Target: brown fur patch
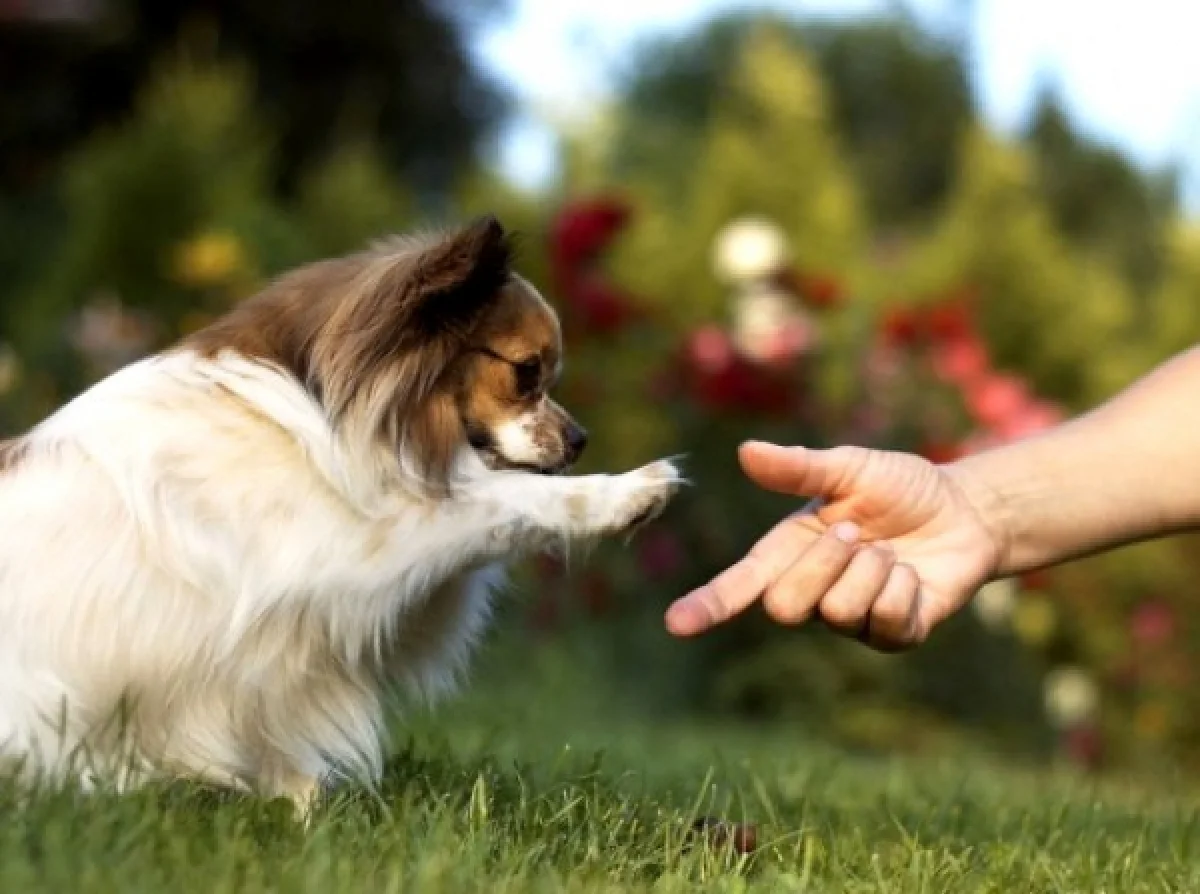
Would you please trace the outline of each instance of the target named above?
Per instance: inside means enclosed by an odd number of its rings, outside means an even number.
[[[20,464],[28,453],[28,443],[23,439],[18,438],[0,441],[0,474],[10,471]]]
[[[443,481],[464,433],[461,418],[462,393],[467,380],[461,359],[484,343],[494,350],[507,349],[508,343],[492,345],[492,334],[513,340],[528,323],[528,300],[519,300],[510,287],[512,247],[499,222],[488,216],[452,233],[392,240],[355,255],[311,264],[285,275],[205,329],[190,335],[181,346],[211,357],[226,349],[276,364],[301,382],[323,406],[334,424],[357,425],[366,437],[383,439],[395,447],[404,442],[431,483]]]
[[[560,337],[557,319],[533,290],[520,281],[513,281],[505,287],[482,321],[475,340],[478,347],[487,348],[464,359],[463,377],[467,385],[462,391],[462,415],[482,427],[491,429],[514,414],[531,409],[540,401],[546,388],[556,380],[560,363]],[[519,392],[514,364],[533,360],[539,362],[541,390],[525,396]]]

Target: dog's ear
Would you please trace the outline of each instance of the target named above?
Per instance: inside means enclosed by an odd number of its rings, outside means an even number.
[[[327,355],[319,366],[342,387],[333,387],[329,394],[331,409],[338,414],[356,390],[400,357],[419,368],[403,389],[412,401],[421,401],[453,358],[457,356],[487,308],[493,304],[511,274],[512,244],[501,224],[489,215],[436,239],[423,239],[417,246],[377,255],[370,263],[375,269],[352,299],[341,302],[330,319],[323,340]]]
[[[400,280],[389,283],[387,274],[379,287],[403,293],[401,300],[410,325],[427,337],[438,336],[465,337],[510,277],[513,252],[512,240],[495,217],[489,215],[478,219],[425,248],[408,269],[391,270]]]

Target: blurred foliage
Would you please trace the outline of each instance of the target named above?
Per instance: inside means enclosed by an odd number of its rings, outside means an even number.
[[[873,220],[884,226],[904,224],[927,214],[948,189],[954,149],[960,133],[972,120],[971,98],[962,61],[952,49],[903,20],[829,25],[741,12],[724,16],[685,36],[648,39],[627,62],[622,95],[623,121],[612,148],[614,173],[620,176],[653,168],[678,189],[688,169],[675,161],[703,139],[709,123],[721,107],[723,92],[730,87],[728,72],[735,66],[751,33],[767,28],[779,40],[801,51],[794,58],[818,69],[829,115],[845,149]],[[787,93],[792,85],[782,79],[777,88]]]
[[[124,119],[160,64],[162,54],[183,39],[200,43],[223,55],[247,60],[257,75],[251,100],[259,117],[272,124],[280,151],[270,172],[274,182],[289,186],[309,163],[332,150],[343,128],[359,129],[374,139],[389,169],[444,188],[506,111],[505,93],[473,61],[466,42],[479,26],[507,9],[506,0],[472,0],[455,4],[424,0],[343,0],[333,4],[315,0],[107,0],[95,4],[95,22],[61,24],[13,19],[0,24],[0,191],[35,186],[80,139]]]
[[[1177,174],[1171,169],[1150,175],[1138,170],[1116,149],[1083,141],[1075,132],[1055,90],[1048,86],[1039,96],[1027,130],[1028,140],[1036,159],[1039,191],[1044,195],[1058,228],[1069,238],[1096,253],[1113,255],[1140,291],[1146,289],[1161,272],[1161,241],[1163,224],[1177,212]]]
[[[486,115],[443,128],[415,107],[402,138],[396,117],[413,90],[432,101],[473,82],[469,72],[438,80],[454,58],[450,43],[400,62],[393,28],[364,36],[364,6],[346,8],[203,6],[223,24],[215,44],[192,38],[165,55],[160,40],[190,16],[129,2],[69,52],[88,66],[55,62],[26,98],[0,102],[3,121],[17,120],[43,86],[92,72],[102,43],[126,81],[105,102],[53,124],[54,139],[12,143],[10,173],[35,158],[52,190],[11,192],[0,198],[0,426],[25,428],[112,367],[173,340],[298,262],[353,249],[387,232],[490,210],[519,234],[520,270],[554,299],[563,316],[568,360],[559,398],[593,431],[584,469],[616,470],[681,452],[694,487],[628,548],[608,546],[569,569],[539,561],[523,569],[533,598],[524,620],[552,636],[574,617],[622,690],[647,707],[801,719],[863,748],[918,748],[932,738],[980,733],[1008,750],[1064,753],[1086,766],[1200,758],[1192,595],[1200,575],[1189,540],[1146,544],[987,592],[914,655],[884,657],[812,627],[784,631],[755,612],[702,640],[667,644],[660,615],[668,601],[734,561],[796,501],[752,488],[736,468],[736,444],[749,437],[815,445],[851,442],[918,451],[941,460],[1027,433],[1098,401],[1200,333],[1200,236],[1177,212],[1171,174],[1150,175],[1077,132],[1048,93],[1024,140],[1003,140],[976,122],[959,51],[902,21],[817,26],[781,18],[732,16],[633,53],[616,102],[563,134],[563,179],[545,194],[524,193],[469,158]],[[737,309],[747,286],[714,270],[714,240],[735,218],[771,220],[790,253],[767,284],[802,310],[803,337],[780,362],[749,358],[736,344]],[[363,49],[363,58],[325,69],[315,64],[284,86],[289,71],[320,48]],[[456,170],[448,185],[418,161],[429,153]],[[471,19],[494,6],[483,0],[454,13]],[[376,87],[405,68],[382,105]]]
[[[942,215],[928,237],[913,249],[908,271],[897,283],[911,295],[935,295],[966,281],[980,293],[980,308],[988,341],[1003,366],[1027,373],[1039,391],[1080,409],[1113,392],[1152,358],[1127,356],[1125,338],[1136,315],[1132,290],[1114,267],[1103,259],[1083,252],[1057,229],[1043,196],[1037,191],[1034,168],[1028,152],[976,129],[966,138],[957,167],[956,182]],[[1089,352],[1105,357],[1105,363],[1080,363]],[[1070,317],[1069,329],[1059,324]]]

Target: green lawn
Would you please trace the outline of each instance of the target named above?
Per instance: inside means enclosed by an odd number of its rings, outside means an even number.
[[[641,720],[604,689],[572,676],[564,659],[493,650],[483,669],[487,682],[444,711],[414,718],[378,797],[358,790],[338,796],[305,832],[290,820],[287,806],[173,787],[124,797],[43,794],[20,806],[14,791],[1,786],[4,816],[0,829],[0,892],[170,892],[611,891],[1050,892],[1200,891],[1200,833],[1195,799],[1179,784],[1155,795],[1001,768],[978,756],[949,760],[853,757],[793,730],[711,729]],[[690,844],[685,830],[703,813],[758,823],[759,849],[748,857]],[[498,670],[524,662],[510,681]]]

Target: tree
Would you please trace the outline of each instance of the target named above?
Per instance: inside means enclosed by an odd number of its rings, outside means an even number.
[[[863,23],[820,25],[755,13],[738,13],[714,19],[689,35],[649,40],[631,55],[619,94],[625,118],[615,137],[614,166],[622,174],[653,169],[678,187],[682,169],[674,160],[701,139],[721,103],[728,76],[751,31],[767,22],[786,42],[803,51],[819,71],[827,92],[831,122],[843,141],[872,218],[886,227],[924,218],[939,203],[949,186],[955,144],[973,118],[971,98],[963,65],[954,48],[930,36],[905,19],[895,18]]]
[[[1079,409],[1102,399],[1141,371],[1143,359],[1135,356],[1126,341],[1136,317],[1133,293],[1114,265],[1073,246],[1057,230],[1051,210],[1038,191],[1035,165],[1028,151],[977,129],[963,141],[954,190],[941,218],[927,240],[914,253],[904,285],[907,295],[940,296],[965,288],[971,295],[997,365],[1027,374],[1037,392]]]
[[[477,68],[466,46],[467,36],[489,16],[504,10],[504,0],[479,0],[451,5],[430,0],[343,0],[333,4],[318,0],[112,0],[98,5],[94,19],[66,24],[0,22],[0,91],[7,99],[0,109],[0,191],[9,192],[47,182],[64,152],[99,128],[114,124],[127,114],[150,73],[184,36],[212,41],[222,55],[248,60],[256,74],[257,111],[281,131],[279,181],[290,188],[307,163],[329,151],[343,125],[379,138],[387,165],[441,191],[506,111],[503,91]]]
[[[1178,212],[1178,188],[1176,172],[1170,170],[1146,175],[1114,148],[1097,144],[1080,135],[1065,112],[1055,87],[1050,83],[1041,90],[1026,135],[1036,163],[1039,191],[1044,195],[1058,228],[1071,240],[1099,254],[1114,254],[1124,270],[1143,293],[1150,289],[1159,275],[1163,258],[1163,225]]]
[[[678,318],[694,321],[714,318],[722,312],[726,294],[711,272],[711,254],[716,233],[737,216],[754,215],[771,219],[785,231],[800,266],[850,277],[863,246],[864,232],[859,197],[831,129],[830,112],[822,81],[805,53],[769,24],[748,35],[721,91],[722,98],[694,149],[693,161],[685,166],[677,194],[674,185],[662,185],[644,170],[631,186],[638,198],[639,221],[620,260],[625,280]]]

